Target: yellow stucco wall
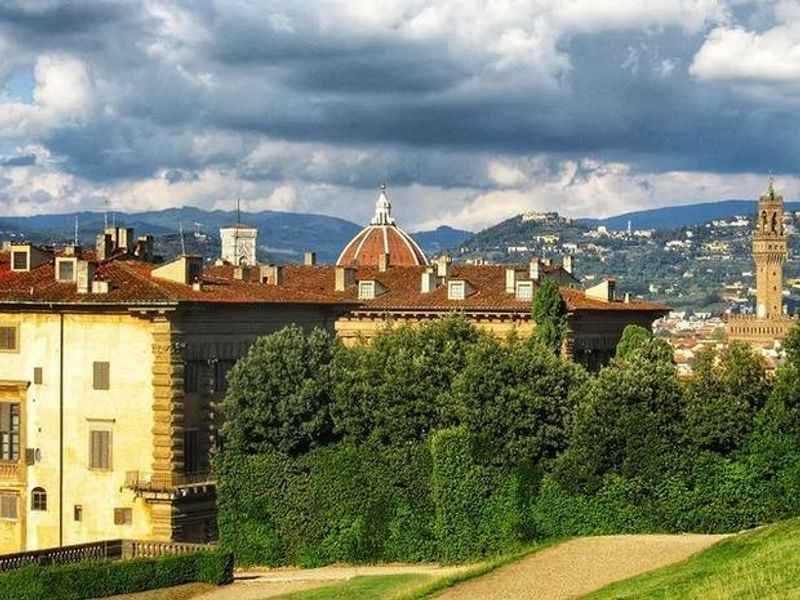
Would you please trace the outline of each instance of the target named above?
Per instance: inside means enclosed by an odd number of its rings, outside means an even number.
[[[125,314],[64,314],[63,319],[63,424],[64,460],[63,501],[59,502],[59,479],[61,324],[61,315],[40,313],[0,313],[0,323],[17,322],[20,326],[20,352],[3,355],[0,365],[0,379],[20,379],[30,382],[26,402],[27,410],[23,423],[27,436],[26,448],[38,449],[41,459],[25,469],[27,483],[20,503],[30,510],[30,491],[40,486],[48,492],[47,511],[27,511],[23,549],[36,549],[59,545],[59,504],[63,507],[63,544],[111,538],[148,538],[150,531],[150,507],[123,487],[126,470],[149,471],[152,461],[152,341],[149,320]],[[112,431],[112,470],[107,472],[89,470],[89,432],[94,429]],[[110,363],[110,390],[93,390],[93,364],[96,360]],[[133,509],[132,526],[119,526],[114,524],[114,507]],[[33,385],[34,367],[42,367],[42,385]],[[75,505],[82,506],[83,518],[81,522],[74,521]]]

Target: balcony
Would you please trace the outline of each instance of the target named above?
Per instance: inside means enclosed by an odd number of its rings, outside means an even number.
[[[23,484],[22,478],[24,474],[19,462],[0,461],[0,482],[5,484],[14,483]]]
[[[215,490],[216,480],[214,473],[210,470],[191,473],[147,473],[139,471],[127,471],[124,488],[132,490],[139,496],[148,499],[158,500],[208,494]]]

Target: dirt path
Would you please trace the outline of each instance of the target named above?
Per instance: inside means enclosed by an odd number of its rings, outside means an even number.
[[[480,578],[463,583],[436,596],[437,600],[554,600],[575,598],[605,586],[610,583],[670,564],[681,561],[726,537],[721,535],[626,535],[582,538],[572,540],[537,553],[516,563],[508,565]]]
[[[260,600],[286,593],[326,586],[358,576],[367,575],[389,575],[409,573],[424,574],[441,577],[467,570],[473,566],[441,567],[434,565],[401,565],[358,566],[331,566],[314,569],[282,569],[240,572],[236,576],[234,584],[213,590],[192,598],[192,600]]]

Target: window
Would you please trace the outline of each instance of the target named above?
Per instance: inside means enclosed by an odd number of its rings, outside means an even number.
[[[533,296],[533,281],[519,281],[516,285],[516,298],[519,300],[532,300]]]
[[[5,519],[14,520],[18,520],[18,499],[17,495],[11,494],[0,494],[0,518]]]
[[[31,511],[47,511],[47,494],[45,488],[37,487],[32,490],[31,499]]]
[[[463,281],[450,281],[448,285],[448,299],[453,300],[463,300],[465,297],[465,286]]]
[[[184,431],[184,470],[187,474],[199,472],[200,468],[200,443],[199,431],[196,429],[188,429]]]
[[[114,508],[114,525],[132,525],[132,508]]]
[[[89,468],[95,470],[110,470],[112,463],[111,431],[90,431],[90,455]]]
[[[9,461],[18,461],[20,457],[20,409],[19,404],[13,403],[0,403],[0,460]]]
[[[12,254],[12,269],[15,271],[28,271],[28,253],[25,251],[14,251]]]
[[[19,350],[18,343],[18,327],[15,325],[0,326],[0,352],[16,352]]]
[[[59,260],[58,263],[57,276],[58,280],[63,282],[68,281],[70,282],[75,280],[75,262],[72,260]]]
[[[34,375],[33,377],[35,386],[36,385],[41,385],[43,382],[43,368],[41,367],[35,367],[34,370]]]
[[[375,283],[372,281],[359,281],[358,296],[359,299],[374,299],[376,295],[375,292]]]
[[[98,390],[110,390],[110,364],[107,362],[93,362],[93,389]]]
[[[82,505],[75,505],[74,508],[74,521],[79,522],[83,521],[83,510]]]

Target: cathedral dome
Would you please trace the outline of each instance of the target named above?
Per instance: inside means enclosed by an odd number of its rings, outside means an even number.
[[[390,266],[423,266],[429,264],[425,254],[414,240],[397,225],[391,214],[391,204],[383,185],[376,204],[376,212],[370,224],[366,227],[347,244],[338,259],[336,264],[342,266],[379,266],[380,256],[388,254]]]

